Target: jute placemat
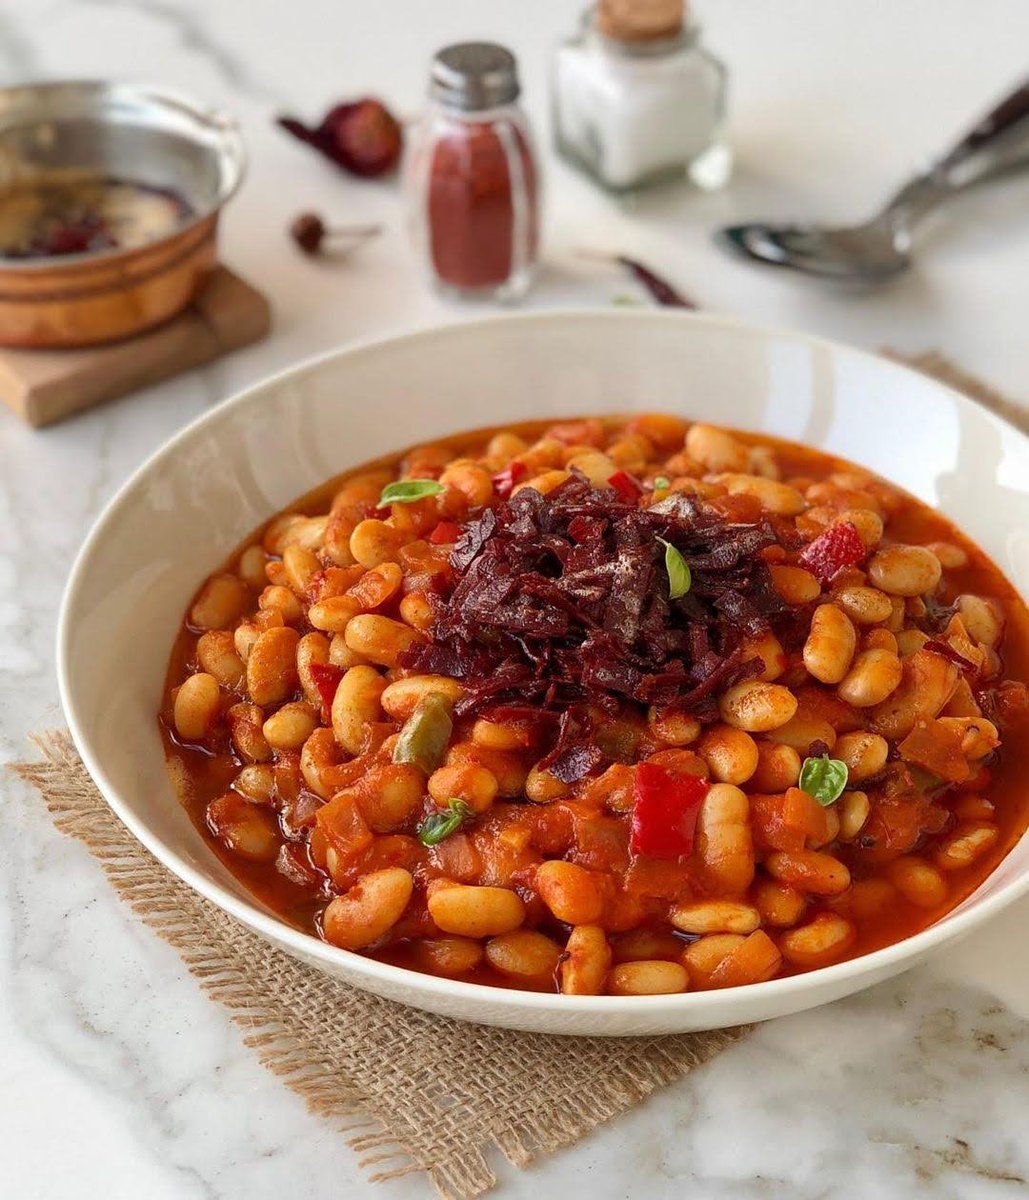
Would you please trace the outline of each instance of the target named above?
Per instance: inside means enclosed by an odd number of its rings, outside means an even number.
[[[420,1170],[427,1171],[441,1196],[459,1200],[479,1196],[496,1182],[489,1156],[499,1149],[515,1166],[574,1143],[596,1127],[716,1055],[746,1032],[742,1029],[659,1038],[594,1039],[511,1032],[437,1017],[366,994],[329,978],[269,946],[174,877],[136,841],[109,808],[85,770],[67,731],[50,731],[35,739],[43,761],[14,764],[14,770],[40,791],[59,829],[81,840],[101,864],[114,887],[152,929],[174,946],[207,992],[225,1006],[263,1062],[305,1099],[310,1107],[344,1130],[374,1182]]]
[[[51,731],[35,739],[43,760],[14,764],[13,770],[40,791],[59,829],[81,840],[99,861],[116,890],[155,932],[172,944],[209,994],[225,1006],[261,1059],[320,1114],[344,1131],[373,1182],[420,1171],[427,1172],[441,1196],[459,1200],[479,1196],[496,1182],[490,1156],[499,1152],[517,1166],[578,1141],[596,1127],[720,1053],[748,1032],[745,1028],[660,1038],[586,1039],[509,1032],[440,1018],[375,997],[329,979],[266,944],[176,879],[133,838],[106,804],[84,768],[67,731]],[[936,354],[915,358],[886,352],[962,390],[1026,430],[1027,412]]]

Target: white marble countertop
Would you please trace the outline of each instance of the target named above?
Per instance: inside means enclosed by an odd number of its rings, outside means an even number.
[[[70,560],[108,496],[143,458],[190,418],[268,372],[350,339],[463,316],[422,288],[407,252],[394,185],[349,181],[271,127],[270,114],[283,107],[311,117],[336,97],[379,92],[404,113],[417,110],[431,51],[446,40],[490,35],[520,55],[529,109],[543,128],[548,47],[574,24],[577,0],[435,0],[292,0],[5,0],[0,12],[0,83],[51,77],[127,76],[161,82],[223,105],[242,117],[253,163],[225,225],[225,259],[272,295],[277,321],[270,339],[225,361],[39,434],[0,410],[0,761],[24,755],[29,732],[59,722],[52,651],[55,616]],[[733,67],[732,128],[740,165],[730,190],[707,198],[676,189],[622,207],[548,157],[548,268],[531,304],[606,303],[632,287],[573,255],[583,245],[637,253],[675,278],[705,306],[870,346],[939,348],[1014,396],[1029,398],[1025,321],[1029,288],[1029,180],[1012,181],[963,201],[937,221],[916,270],[882,292],[848,294],[726,260],[709,239],[712,226],[751,215],[859,216],[1024,71],[1029,21],[1025,0],[910,0],[905,3],[697,0],[711,40]],[[108,1200],[367,1196],[428,1197],[430,1187],[417,1177],[372,1189],[343,1141],[258,1064],[220,1008],[205,999],[178,959],[118,902],[84,849],[54,831],[34,795],[0,776],[6,826],[0,845],[0,1191],[14,1200],[103,1197]],[[1027,901],[931,964],[860,997],[764,1027],[745,1043],[579,1146],[519,1175],[503,1168],[504,1195],[712,1198],[1016,1197],[1029,1188],[1029,946]],[[299,208],[388,224],[388,234],[340,267],[301,259],[282,232]]]

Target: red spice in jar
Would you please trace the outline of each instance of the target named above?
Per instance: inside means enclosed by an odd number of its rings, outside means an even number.
[[[536,166],[523,132],[508,122],[454,122],[435,144],[429,176],[428,195],[429,240],[433,266],[441,281],[459,288],[476,288],[502,285],[521,264],[515,260],[520,255],[527,265],[536,259],[538,234]]]
[[[421,256],[434,281],[452,292],[510,300],[524,294],[531,282],[538,249],[538,209],[539,179],[528,121],[517,102],[520,90],[515,59],[504,47],[482,41],[446,46],[433,58],[429,105],[413,140],[407,167],[413,233]]]

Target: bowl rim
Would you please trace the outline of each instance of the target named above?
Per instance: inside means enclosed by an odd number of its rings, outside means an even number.
[[[210,204],[193,211],[190,217],[162,236],[138,246],[121,246],[50,257],[0,258],[0,273],[43,272],[60,268],[116,265],[119,260],[165,245],[189,233],[220,212],[239,190],[247,174],[249,162],[240,122],[228,112],[205,103],[175,89],[132,81],[92,79],[67,79],[13,85],[0,89],[0,106],[6,98],[26,100],[24,126],[46,119],[58,123],[71,117],[46,117],[45,110],[32,115],[31,98],[66,92],[113,101],[123,98],[145,103],[182,115],[207,128],[223,142],[213,152],[227,175]],[[4,127],[5,112],[0,108],[0,133]],[[109,119],[97,114],[97,124],[109,123]]]
[[[364,338],[317,353],[252,383],[192,420],[147,457],[113,494],[92,526],[73,563],[61,603],[56,634],[56,661],[59,695],[72,737],[86,768],[111,809],[135,837],[169,870],[210,902],[273,943],[286,944],[300,956],[346,967],[348,974],[373,986],[402,988],[443,1003],[454,1001],[482,1002],[483,1011],[502,1003],[507,1014],[540,1012],[638,1017],[673,1013],[686,1019],[692,1010],[710,1007],[713,993],[706,991],[649,996],[571,996],[553,992],[535,992],[448,979],[386,963],[337,947],[292,926],[252,901],[239,898],[198,870],[167,845],[126,807],[84,734],[74,704],[69,674],[74,609],[94,548],[104,538],[106,527],[155,467],[174,457],[180,445],[283,382],[300,380],[331,361],[377,352],[394,343],[473,334],[476,329],[507,324],[549,324],[556,321],[685,322],[765,338],[795,341],[817,349],[867,360],[943,389],[961,410],[1015,435],[1029,450],[1029,435],[955,389],[904,364],[859,348],[792,329],[759,324],[728,315],[677,310],[561,308],[492,315]],[[914,963],[936,944],[962,935],[1029,892],[1029,872],[1006,882],[996,892],[902,940],[843,962],[793,975],[729,989],[719,994],[729,1011],[766,996],[770,1002],[888,969],[907,959]],[[1029,837],[1028,830],[1015,845]]]

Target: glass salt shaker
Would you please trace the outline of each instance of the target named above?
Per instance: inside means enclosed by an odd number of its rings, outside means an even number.
[[[698,187],[709,191],[725,185],[732,170],[732,154],[725,140],[727,70],[701,43],[698,27],[689,21],[684,0],[602,0],[584,14],[579,32],[559,47],[554,65],[552,89],[556,146],[560,153],[611,191],[621,192],[685,175]]]
[[[436,286],[447,294],[505,300],[519,299],[532,283],[537,259],[539,234],[539,180],[530,127],[517,101],[520,90],[515,57],[506,49],[493,43],[472,42],[451,45],[436,53],[431,70],[429,107],[413,135],[405,167],[405,185],[412,234],[419,254]]]

